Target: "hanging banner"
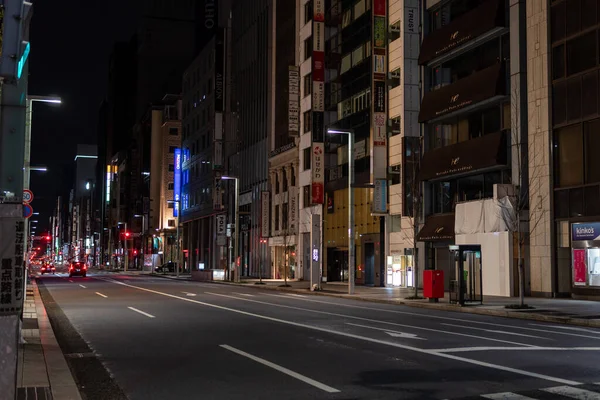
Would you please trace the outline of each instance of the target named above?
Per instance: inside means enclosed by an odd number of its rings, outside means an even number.
[[[270,192],[266,191],[262,191],[261,194],[261,237],[266,238],[270,237]]]
[[[0,315],[11,315],[20,314],[24,297],[24,257],[25,253],[24,242],[24,221],[22,216],[23,212],[21,204],[4,204],[1,209],[2,215],[0,215],[0,250]]]
[[[312,143],[312,189],[311,204],[324,204],[324,143]]]
[[[574,285],[580,286],[582,285],[586,285],[587,276],[586,275],[586,249],[573,249],[573,281]]]
[[[176,148],[174,155],[174,188],[173,192],[174,196],[173,200],[174,200],[173,216],[178,218],[180,200],[181,190],[181,148]]]
[[[295,137],[299,136],[300,124],[300,70],[298,66],[289,66],[288,75],[288,91],[289,95],[288,104],[288,135]]]
[[[289,208],[288,212],[289,216],[289,233],[293,235],[297,233],[298,207],[298,198],[297,187],[289,187],[289,200],[288,204]]]

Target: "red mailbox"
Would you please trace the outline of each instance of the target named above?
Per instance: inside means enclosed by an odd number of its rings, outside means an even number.
[[[444,275],[442,270],[423,270],[423,294],[425,298],[444,298]]]

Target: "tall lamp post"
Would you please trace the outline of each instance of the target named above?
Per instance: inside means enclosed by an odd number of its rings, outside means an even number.
[[[348,206],[349,210],[348,219],[348,267],[349,271],[348,294],[354,294],[355,285],[354,278],[355,273],[354,268],[355,263],[354,246],[354,216],[355,212],[354,207],[354,194],[353,190],[354,182],[354,157],[353,153],[354,131],[351,129],[337,130],[339,129],[328,129],[327,134],[343,134],[348,136]]]
[[[239,249],[239,178],[230,176],[222,176],[222,180],[235,180],[235,198],[234,202],[235,214],[235,219],[234,246],[234,251],[235,259],[234,263],[235,267],[235,281],[239,283],[240,281],[240,266],[238,265]]]

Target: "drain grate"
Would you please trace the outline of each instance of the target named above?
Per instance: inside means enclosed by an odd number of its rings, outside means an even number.
[[[52,400],[53,398],[49,387],[21,387],[17,388],[17,392],[16,399],[19,400]]]

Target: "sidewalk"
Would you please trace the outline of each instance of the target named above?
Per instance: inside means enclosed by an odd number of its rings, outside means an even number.
[[[41,299],[37,285],[33,279],[27,286],[27,293],[24,308],[22,332],[25,343],[19,345],[17,380],[17,400],[33,399],[48,400],[81,400],[80,394],[61,350],[57,342]]]
[[[600,301],[591,301],[559,298],[561,299],[527,297],[524,303],[535,308],[523,310],[505,308],[506,305],[513,305],[518,303],[518,298],[510,298],[494,296],[484,296],[483,304],[460,306],[449,302],[449,294],[445,292],[445,297],[437,303],[431,303],[428,299],[412,300],[405,299],[414,295],[414,289],[355,286],[355,295],[348,295],[347,283],[332,282],[328,283],[322,283],[322,290],[317,292],[309,290],[310,283],[306,281],[288,280],[289,287],[283,287],[283,280],[262,279],[263,285],[257,285],[258,279],[244,279],[239,283],[217,281],[213,283],[242,286],[251,288],[334,297],[380,303],[402,305],[413,307],[514,318],[557,323],[571,325],[600,328]],[[168,275],[154,275],[172,279],[176,277]],[[179,277],[179,279],[191,279]]]

